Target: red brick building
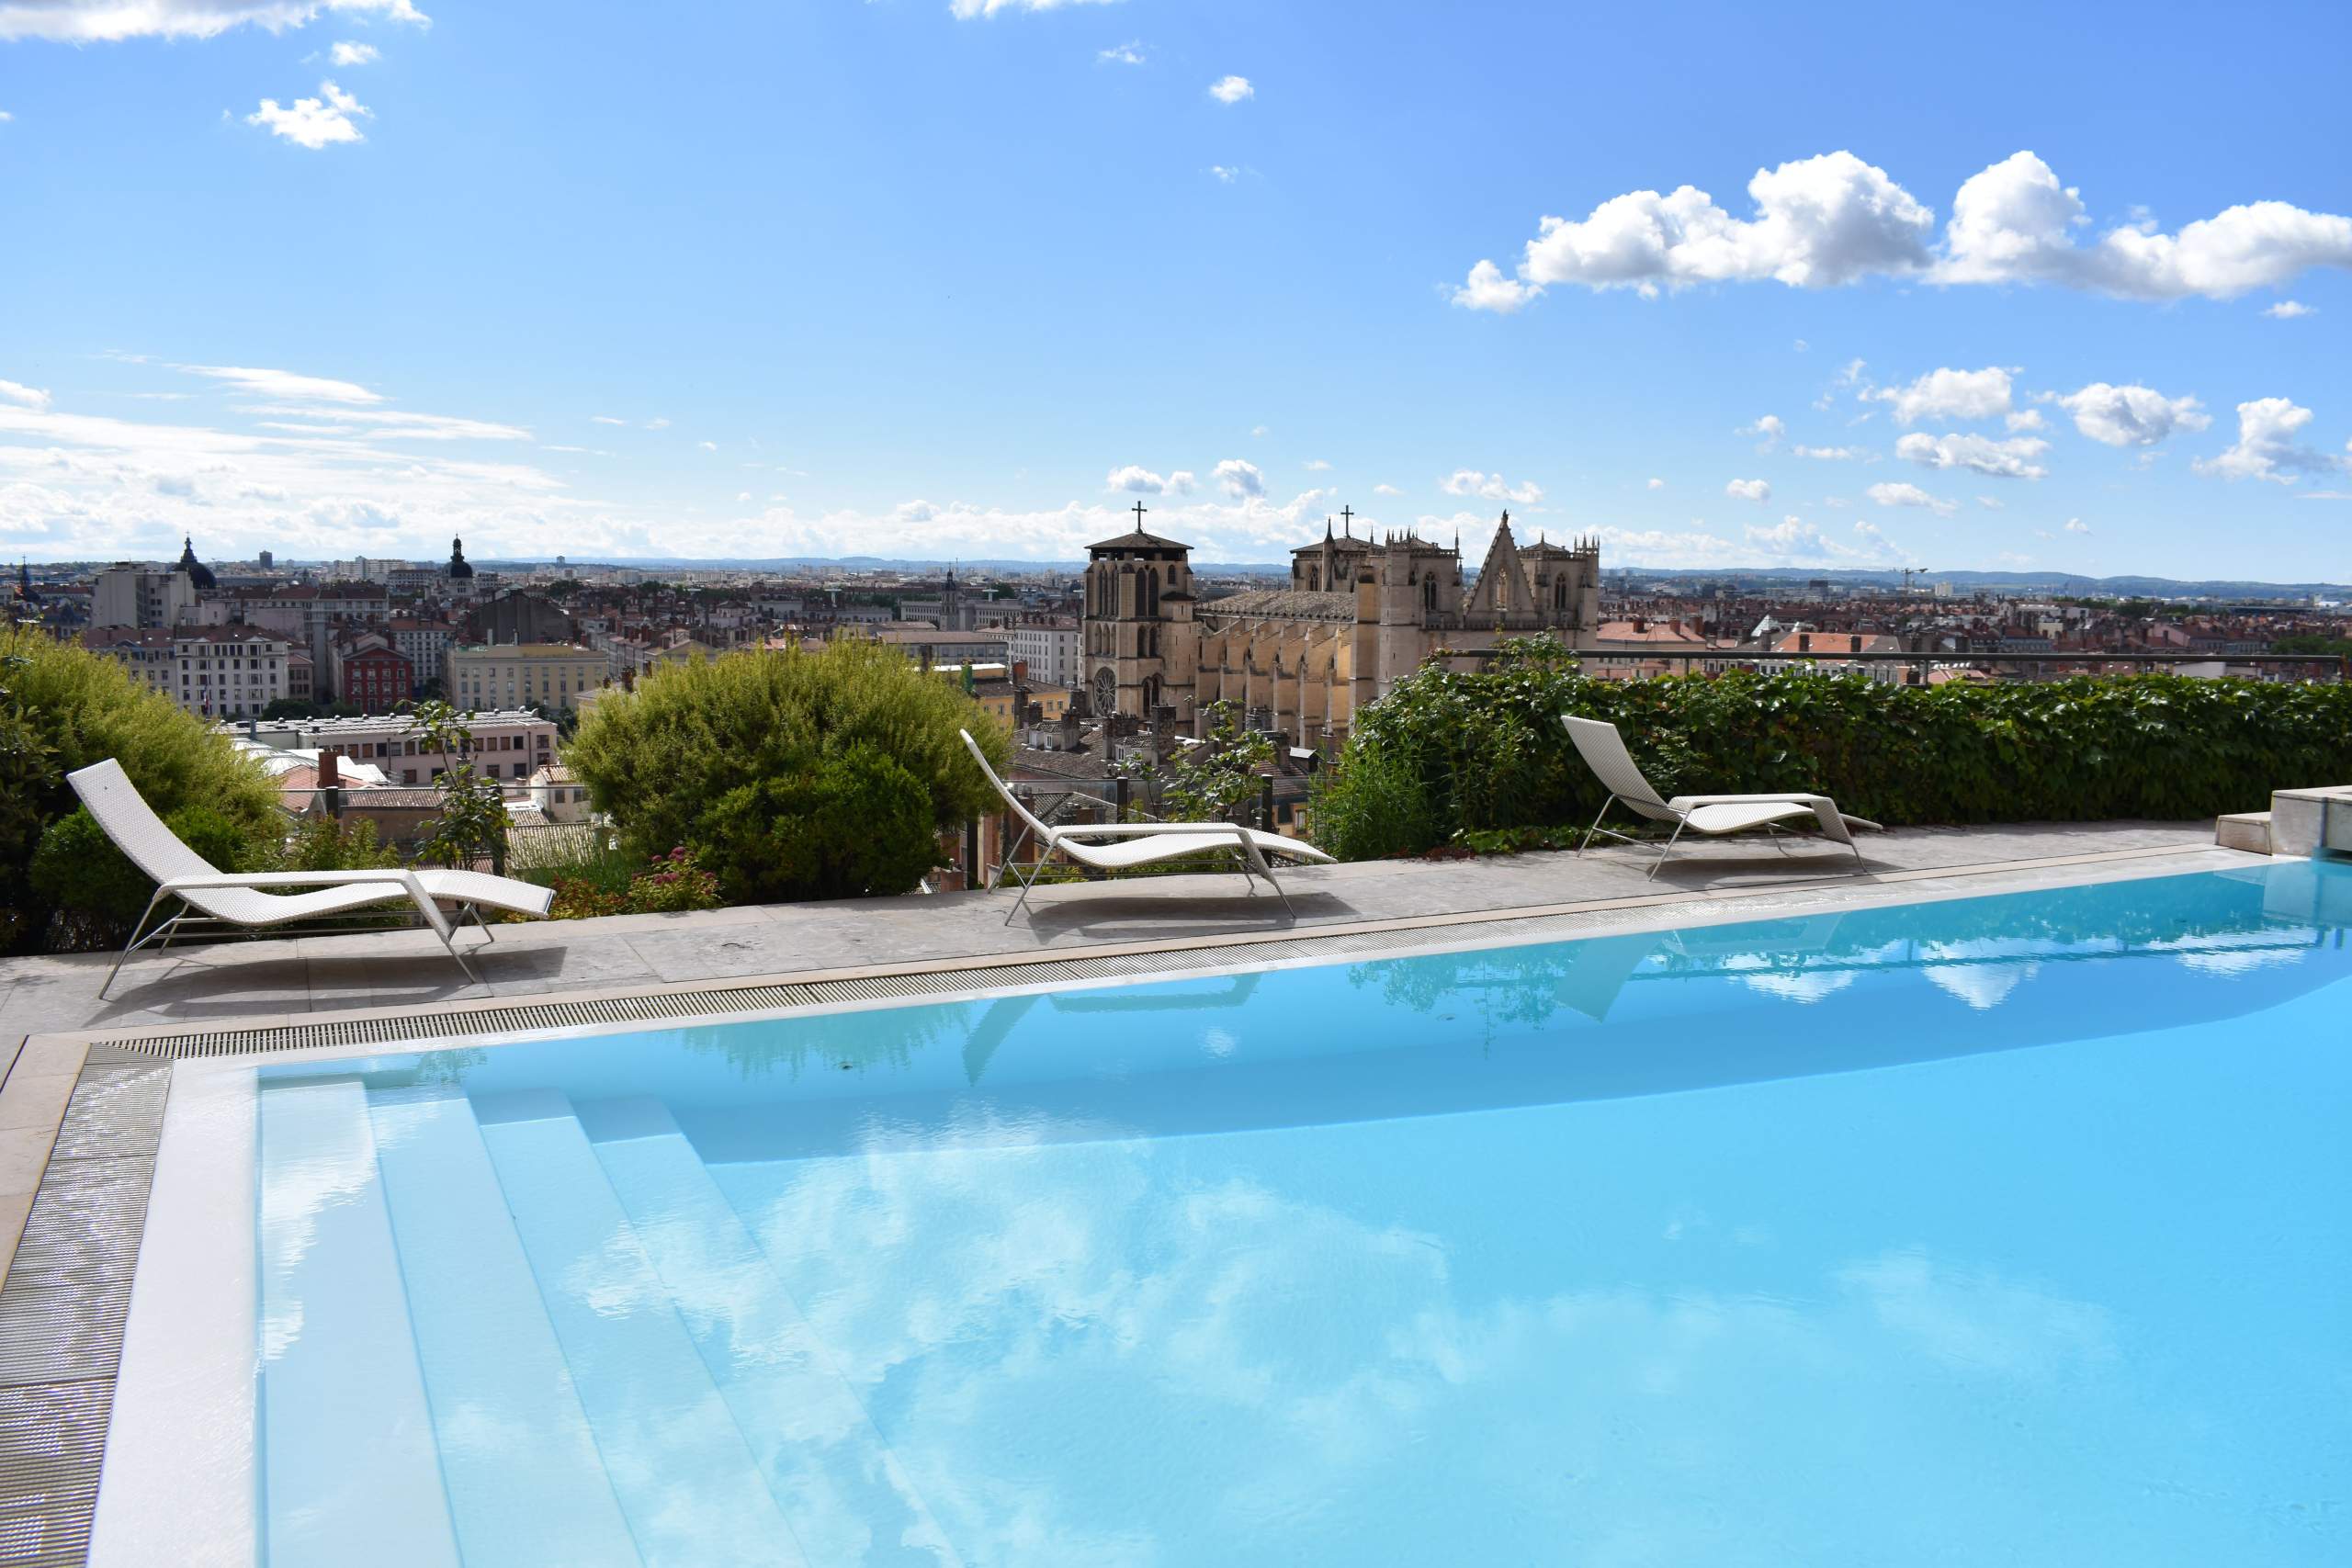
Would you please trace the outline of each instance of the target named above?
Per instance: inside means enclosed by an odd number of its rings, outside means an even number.
[[[384,634],[373,631],[337,638],[334,645],[334,698],[339,702],[352,705],[369,714],[386,714],[411,696],[416,681],[412,662],[397,650]]]

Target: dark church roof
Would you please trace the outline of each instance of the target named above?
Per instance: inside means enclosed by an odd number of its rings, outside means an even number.
[[[449,579],[469,579],[474,575],[473,567],[463,558],[461,538],[453,538],[453,550],[446,573]]]
[[[1150,550],[1174,552],[1189,551],[1191,546],[1138,529],[1090,546],[1090,553],[1096,555],[1108,551]]]
[[[197,558],[193,551],[192,537],[184,536],[184,551],[177,567],[189,576],[194,587],[200,591],[213,590],[218,586],[214,572]]]

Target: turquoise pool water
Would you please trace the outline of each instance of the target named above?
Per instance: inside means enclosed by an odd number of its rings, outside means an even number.
[[[2352,867],[2294,865],[1544,945],[266,1069],[258,1096],[261,1523],[271,1564],[2343,1564],[2352,1541]]]

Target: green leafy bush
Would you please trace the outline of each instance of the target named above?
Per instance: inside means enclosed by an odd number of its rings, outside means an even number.
[[[63,930],[51,931],[51,946],[78,947],[115,945],[125,940],[151,899],[156,885],[117,849],[87,809],[78,807],[46,826],[31,859],[28,875],[33,893],[60,917]],[[220,870],[250,870],[267,861],[266,846],[256,842],[241,825],[208,805],[191,803],[166,816],[165,825],[195,852]]]
[[[653,860],[616,887],[595,875],[558,874],[552,884],[556,894],[549,913],[555,919],[574,919],[630,913],[663,913],[719,908],[724,902],[716,875],[701,866],[695,852],[681,847]]]
[[[792,648],[672,665],[645,678],[633,693],[599,699],[565,758],[639,862],[684,845],[716,876],[725,899],[736,903],[904,893],[939,861],[938,835],[995,805],[995,797],[956,737],[966,728],[999,762],[1009,750],[1001,731],[953,682],[918,669],[894,649],[846,639],[812,653]]]
[[[348,822],[327,817],[312,817],[302,819],[288,840],[278,862],[278,869],[315,872],[388,868],[400,864],[397,853],[380,842],[376,823],[366,818]]]
[[[1344,860],[1417,852],[1496,831],[1589,823],[1607,795],[1572,748],[1559,717],[1569,713],[1616,722],[1639,764],[1663,795],[1803,790],[1834,795],[1846,810],[1894,826],[2030,820],[2187,819],[2265,807],[2271,789],[2352,776],[2352,687],[2142,675],[1996,685],[1891,686],[1857,675],[1796,672],[1610,682],[1587,678],[1555,649],[1517,648],[1487,671],[1465,674],[1425,667],[1363,712],[1338,764],[1318,788],[1310,820],[1317,843]]]
[[[275,787],[257,765],[238,753],[227,738],[136,682],[117,662],[32,627],[0,627],[0,943],[24,950],[46,941],[65,880],[53,873],[44,892],[34,886],[31,865],[51,826],[78,809],[65,773],[108,758],[119,761],[145,798],[168,821],[186,807],[202,806],[229,829],[212,840],[221,864],[257,863],[273,852],[285,825]],[[85,869],[97,882],[132,871],[109,846]],[[150,887],[142,885],[136,903],[143,908]]]

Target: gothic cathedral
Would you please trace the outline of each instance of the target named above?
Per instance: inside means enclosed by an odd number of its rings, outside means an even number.
[[[1170,717],[1189,726],[1201,706],[1224,700],[1239,705],[1250,728],[1280,731],[1303,747],[1343,738],[1356,712],[1442,650],[1474,651],[1511,637],[1549,634],[1574,647],[1589,644],[1599,623],[1600,561],[1597,543],[1518,545],[1506,512],[1473,586],[1465,588],[1460,552],[1407,533],[1358,538],[1351,526],[1294,551],[1289,586],[1196,601],[1187,545],[1137,529],[1091,546],[1084,581],[1083,650],[1089,694],[1095,713]]]

